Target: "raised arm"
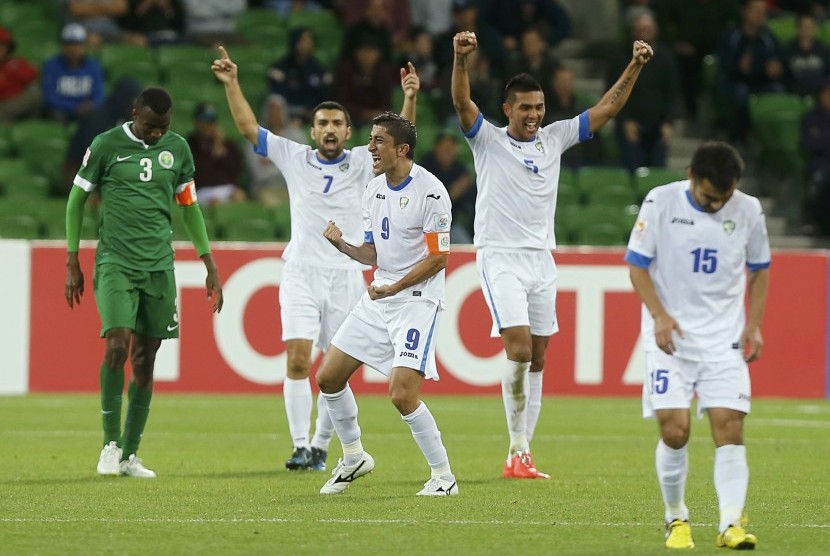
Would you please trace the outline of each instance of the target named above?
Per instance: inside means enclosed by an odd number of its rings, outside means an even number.
[[[359,246],[352,245],[343,240],[341,231],[334,222],[330,221],[323,233],[324,237],[337,249],[351,258],[363,264],[370,265],[376,265],[377,257],[376,249],[373,243],[364,243]]]
[[[650,60],[653,55],[652,47],[643,41],[634,41],[632,59],[614,85],[607,91],[596,105],[588,109],[590,128],[592,133],[604,126],[609,120],[618,114],[628,100],[632,89],[643,67]]]
[[[471,99],[467,56],[477,48],[477,41],[475,33],[466,31],[455,34],[453,39],[454,53],[451,87],[453,105],[459,118],[462,130],[469,131],[473,126],[481,111]]]
[[[420,81],[413,64],[410,62],[407,63],[408,68],[400,68],[401,86],[404,93],[404,99],[400,114],[402,116],[415,125],[416,122],[417,95],[420,88]]]
[[[224,47],[219,46],[220,57],[214,61],[211,67],[217,79],[224,84],[228,102],[234,121],[239,132],[253,145],[257,145],[259,125],[255,116],[241,89],[238,79],[238,67],[230,58]]]

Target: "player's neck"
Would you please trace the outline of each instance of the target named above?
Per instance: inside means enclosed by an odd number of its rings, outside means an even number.
[[[399,185],[410,176],[413,164],[413,160],[406,159],[403,161],[398,163],[391,170],[386,172],[386,179],[388,183],[394,186]]]

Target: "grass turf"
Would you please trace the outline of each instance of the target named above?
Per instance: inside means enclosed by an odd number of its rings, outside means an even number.
[[[329,473],[286,471],[283,464],[291,449],[281,398],[262,396],[156,395],[140,453],[148,467],[159,473],[157,480],[99,477],[94,471],[101,439],[96,395],[40,395],[0,398],[0,554],[58,554],[328,554],[346,555],[401,554],[663,554],[662,505],[653,467],[657,425],[641,418],[638,399],[546,398],[533,446],[537,466],[553,475],[550,481],[504,480],[499,477],[507,443],[501,398],[432,396],[426,399],[441,429],[460,488],[460,497],[427,499],[414,496],[430,473],[406,426],[385,397],[358,395],[364,446],[377,460],[375,473],[354,483],[343,495],[324,496],[317,494]],[[751,479],[747,512],[762,554],[827,554],[830,545],[830,405],[826,401],[756,400],[745,428]],[[717,502],[712,483],[713,448],[707,422],[694,420],[690,445],[690,476],[686,492],[698,554],[716,553]],[[329,457],[329,469],[335,465],[341,448],[335,438]]]

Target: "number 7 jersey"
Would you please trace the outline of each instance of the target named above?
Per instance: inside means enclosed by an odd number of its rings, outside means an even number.
[[[686,180],[655,188],[647,195],[629,240],[626,261],[633,265],[648,269],[660,300],[669,314],[677,321],[685,338],[675,337],[676,356],[695,361],[719,361],[729,359],[741,353],[739,343],[745,323],[744,299],[746,288],[746,270],[755,271],[769,267],[771,257],[764,215],[759,200],[738,190],[716,213],[705,212],[692,200],[690,182]],[[642,318],[642,336],[647,350],[657,349],[654,337],[654,320],[643,305]]]

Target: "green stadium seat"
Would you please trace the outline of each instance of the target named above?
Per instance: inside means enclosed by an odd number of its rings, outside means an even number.
[[[255,202],[241,202],[237,203],[227,203],[216,205],[213,209],[216,223],[221,239],[245,241],[275,241],[277,233],[278,225],[273,210]]]
[[[0,135],[0,158],[9,157],[11,156],[13,149],[11,141],[8,137],[4,135]]]
[[[687,179],[687,175],[684,171],[655,167],[642,167],[636,169],[634,173],[634,183],[636,194],[638,198],[638,204],[641,203],[650,190],[658,186]]]
[[[573,170],[566,168],[561,168],[558,187],[557,202],[558,206],[569,206],[582,204],[583,200],[582,195],[577,185],[576,175]]]
[[[18,158],[4,158],[0,160],[0,194],[9,195],[24,184],[27,177],[32,174],[26,161]]]
[[[176,80],[183,73],[189,76],[202,76],[202,79],[216,81],[210,69],[212,61],[217,57],[217,50],[204,47],[184,45],[167,45],[158,47],[157,52],[158,63],[165,81]],[[198,84],[202,80],[197,80]]]
[[[0,6],[0,21],[4,26],[8,26],[16,35],[19,35],[18,27],[32,21],[50,21],[44,6],[36,2],[29,2],[25,3],[9,1],[5,1]]]
[[[40,225],[34,217],[26,215],[0,215],[0,238],[39,239],[41,230]]]
[[[287,51],[288,31],[285,19],[281,18],[275,11],[268,9],[249,9],[237,15],[235,22],[237,32],[265,52],[274,52],[272,61],[277,59],[276,49],[282,48],[282,52]],[[235,47],[228,52],[233,60],[238,61],[237,52],[241,48]]]
[[[800,175],[803,165],[799,148],[800,122],[809,105],[809,101],[799,96],[783,94],[750,95],[749,106],[752,144],[758,153],[760,162],[762,165],[787,175]]]
[[[100,51],[99,58],[104,69],[108,85],[112,85],[119,78],[126,75],[133,77],[144,86],[157,85],[161,83],[161,73],[158,61],[151,50],[135,46],[123,44],[107,44]]]
[[[768,18],[767,25],[771,32],[783,47],[797,37],[797,24],[795,16],[789,15],[780,15],[773,18]]]
[[[577,179],[579,188],[588,203],[599,202],[604,202],[603,198],[606,193],[616,199],[618,199],[623,188],[628,188],[632,200],[634,196],[629,172],[623,168],[599,167],[582,167],[577,172]]]
[[[290,240],[291,234],[291,227],[290,206],[287,202],[276,206],[273,210],[273,214],[276,225],[276,239],[280,241],[286,241]]]
[[[50,181],[47,177],[33,174],[29,168],[27,168],[29,174],[21,175],[15,185],[7,188],[5,194],[7,199],[25,199],[34,203],[43,201],[48,197],[50,190]]]

